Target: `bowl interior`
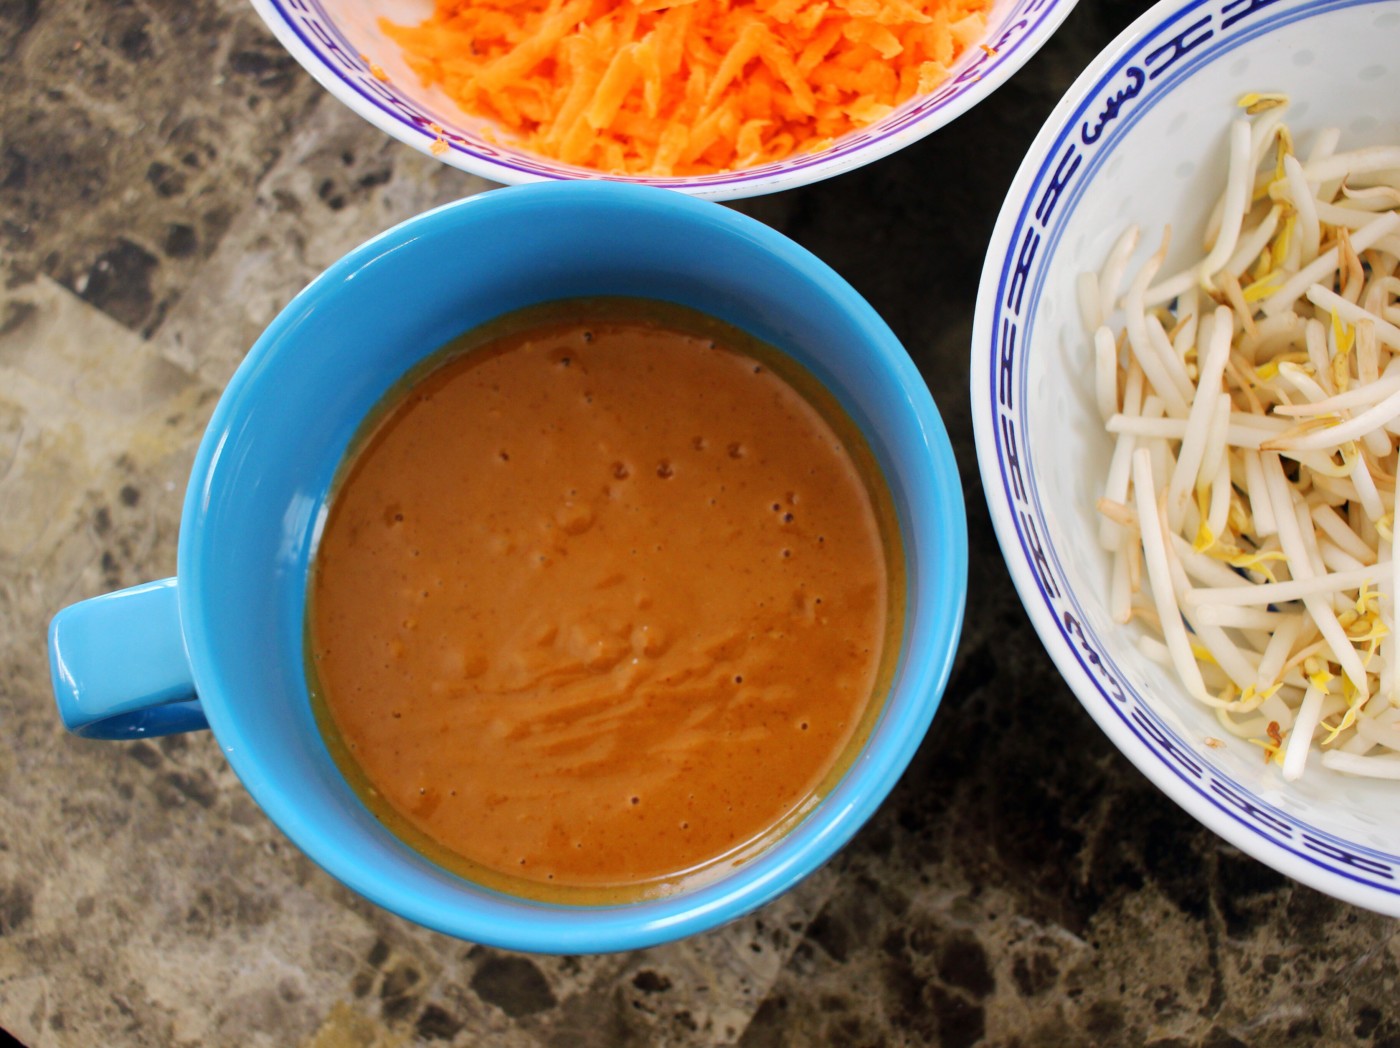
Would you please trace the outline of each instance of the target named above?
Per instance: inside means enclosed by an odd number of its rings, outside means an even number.
[[[293,56],[329,91],[383,131],[424,152],[428,152],[461,169],[507,184],[547,179],[601,178],[598,172],[551,161],[494,139],[487,125],[466,115],[438,88],[424,88],[378,25],[381,17],[403,25],[422,21],[432,10],[431,0],[252,0],[256,9]],[[970,46],[953,66],[949,79],[930,95],[915,99],[869,127],[847,134],[824,150],[741,171],[682,178],[625,177],[618,180],[659,185],[712,199],[734,199],[802,185],[854,168],[897,150],[951,121],[1001,84],[1037,50],[1073,8],[1075,0],[993,0],[984,47]],[[371,70],[371,62],[384,74],[380,79]]]
[[[576,952],[638,947],[698,930],[739,915],[781,892],[829,857],[873,811],[906,765],[935,710],[956,646],[965,580],[966,538],[957,475],[946,436],[919,375],[887,328],[845,283],[808,253],[744,216],[672,193],[604,182],[524,186],[481,195],[422,216],[355,251],[297,297],[256,345],[219,404],[197,461],[180,540],[181,611],[202,702],[227,757],[254,797],[293,840],[338,878],[385,907],[449,934],[515,948]],[[798,359],[835,392],[866,434],[890,483],[905,540],[909,596],[904,649],[885,711],[852,770],[803,823],[761,855],[715,882],[680,896],[617,907],[564,907],[525,903],[470,885],[404,846],[372,817],[340,776],[315,725],[307,693],[303,643],[307,568],[331,479],[361,419],[408,368],[456,335],[515,308],[560,298],[604,294],[637,295],[690,305],[745,329]]]
[[[1304,153],[1320,128],[1341,127],[1343,148],[1400,141],[1400,62],[1393,48],[1400,12],[1387,3],[1318,4],[1283,1],[1270,4],[1161,3],[1122,36],[1076,84],[1035,143],[1010,195],[984,273],[973,394],[983,475],[1006,557],[1039,632],[1084,704],[1119,746],[1161,787],[1219,833],[1285,873],[1393,913],[1400,910],[1392,885],[1400,874],[1400,824],[1384,815],[1395,803],[1396,785],[1338,775],[1311,762],[1302,782],[1287,785],[1256,747],[1223,731],[1209,710],[1188,698],[1174,676],[1135,650],[1139,629],[1113,624],[1108,610],[1109,556],[1098,547],[1096,509],[1112,448],[1093,403],[1091,350],[1079,319],[1074,281],[1080,272],[1097,272],[1122,229],[1135,222],[1144,232],[1129,274],[1157,247],[1170,224],[1172,245],[1164,274],[1201,259],[1205,220],[1224,182],[1226,130],[1239,97],[1249,91],[1281,91],[1294,98],[1287,121]]]

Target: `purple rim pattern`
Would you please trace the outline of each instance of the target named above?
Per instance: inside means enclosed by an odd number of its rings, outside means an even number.
[[[576,177],[597,179],[606,177],[592,170],[539,163],[526,154],[493,144],[453,128],[452,121],[405,97],[371,74],[368,63],[343,34],[320,0],[266,0],[268,6],[319,60],[324,71],[406,131],[430,142],[438,138],[437,127],[450,150],[482,159],[495,166],[529,177],[560,179],[564,170],[576,173]],[[1043,42],[1040,28],[1054,14],[1056,22],[1076,0],[1021,0],[1007,13],[1000,35],[940,89],[866,129],[846,135],[828,150],[733,173],[677,178],[607,176],[616,180],[668,187],[684,186],[712,188],[743,185],[835,161],[895,136],[953,104],[989,74],[1014,60],[1029,43],[1033,51]]]
[[[1333,875],[1400,898],[1400,858],[1321,831],[1274,806],[1197,757],[1193,748],[1161,720],[1119,673],[1066,582],[1067,575],[1054,549],[1041,539],[1049,532],[1037,491],[1031,444],[1018,441],[1028,429],[1027,398],[1028,368],[1019,349],[1025,345],[1050,268],[1047,264],[1083,191],[1128,129],[1195,70],[1280,27],[1331,11],[1386,2],[1377,0],[1195,0],[1148,29],[1092,87],[1049,148],[1014,225],[997,282],[986,388],[1002,489],[1024,560],[1063,642],[1112,714],[1133,734],[1163,767],[1221,814],[1270,845]]]

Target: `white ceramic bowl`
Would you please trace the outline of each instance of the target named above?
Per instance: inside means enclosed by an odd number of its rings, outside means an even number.
[[[1189,699],[1177,679],[1137,652],[1135,628],[1116,626],[1108,613],[1109,560],[1098,546],[1096,508],[1111,448],[1094,405],[1092,369],[1076,307],[1075,278],[1083,270],[1097,271],[1123,227],[1137,222],[1145,234],[1131,271],[1157,246],[1163,226],[1170,223],[1176,248],[1163,273],[1199,259],[1205,215],[1224,181],[1226,128],[1238,97],[1249,91],[1283,91],[1294,99],[1288,122],[1306,150],[1309,132],[1334,124],[1343,130],[1342,147],[1400,141],[1400,2],[1388,0],[1163,0],[1118,37],[1079,78],[1037,136],[1005,201],[983,271],[974,331],[971,391],[980,470],[1003,553],[1035,628],[1078,698],[1116,745],[1161,789],[1220,836],[1278,871],[1349,902],[1400,916],[1400,784],[1351,779],[1323,769],[1313,754],[1302,781],[1286,784],[1256,746],[1230,737],[1220,749],[1204,742],[1224,735],[1209,710]]]
[[[432,10],[431,0],[252,0],[253,6],[288,51],[323,87],[361,116],[390,135],[453,166],[497,182],[511,184],[549,179],[601,178],[598,172],[565,164],[488,140],[482,133],[487,125],[466,115],[438,89],[424,89],[401,58],[399,48],[377,28],[382,16],[399,25],[420,23]],[[902,148],[950,122],[991,93],[1035,53],[1072,9],[1076,0],[994,0],[983,47],[970,46],[953,68],[949,80],[933,93],[911,101],[873,125],[839,138],[827,149],[744,170],[685,178],[626,178],[717,200],[754,196],[811,183],[863,165]],[[374,77],[364,56],[370,56],[388,79]],[[434,155],[433,147],[440,139],[448,147]]]

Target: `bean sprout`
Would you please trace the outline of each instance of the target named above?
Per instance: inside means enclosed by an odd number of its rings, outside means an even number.
[[[1400,562],[1394,555],[1396,477],[1400,470],[1400,146],[1338,151],[1339,131],[1319,132],[1309,155],[1296,155],[1281,96],[1246,96],[1228,133],[1227,178],[1208,220],[1203,257],[1155,284],[1167,254],[1167,237],[1134,276],[1126,272],[1141,231],[1132,226],[1117,239],[1100,271],[1079,278],[1080,310],[1090,345],[1096,404],[1115,447],[1100,509],[1100,543],[1112,556],[1110,604],[1115,622],[1140,621],[1149,631],[1137,644],[1146,656],[1174,670],[1190,696],[1211,708],[1224,729],[1257,745],[1288,781],[1300,777],[1314,749],[1334,772],[1400,780],[1400,668],[1395,665]]]

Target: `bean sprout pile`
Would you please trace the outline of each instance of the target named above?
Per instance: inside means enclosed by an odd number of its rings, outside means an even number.
[[[1079,277],[1079,310],[1092,343],[1097,407],[1115,444],[1099,509],[1099,541],[1112,555],[1110,606],[1115,621],[1145,624],[1139,644],[1146,655],[1173,670],[1192,697],[1211,707],[1224,731],[1257,744],[1286,780],[1297,780],[1316,745],[1321,765],[1343,773],[1400,780],[1400,665],[1396,651],[1400,558],[1395,556],[1396,479],[1400,460],[1400,145],[1340,151],[1337,128],[1314,135],[1305,154],[1285,123],[1286,97],[1256,94],[1240,99],[1241,115],[1229,125],[1227,180],[1207,223],[1203,259],[1180,272],[1162,276],[1170,235],[1130,279],[1127,270],[1141,232],[1131,227],[1116,241],[1100,271]]]

